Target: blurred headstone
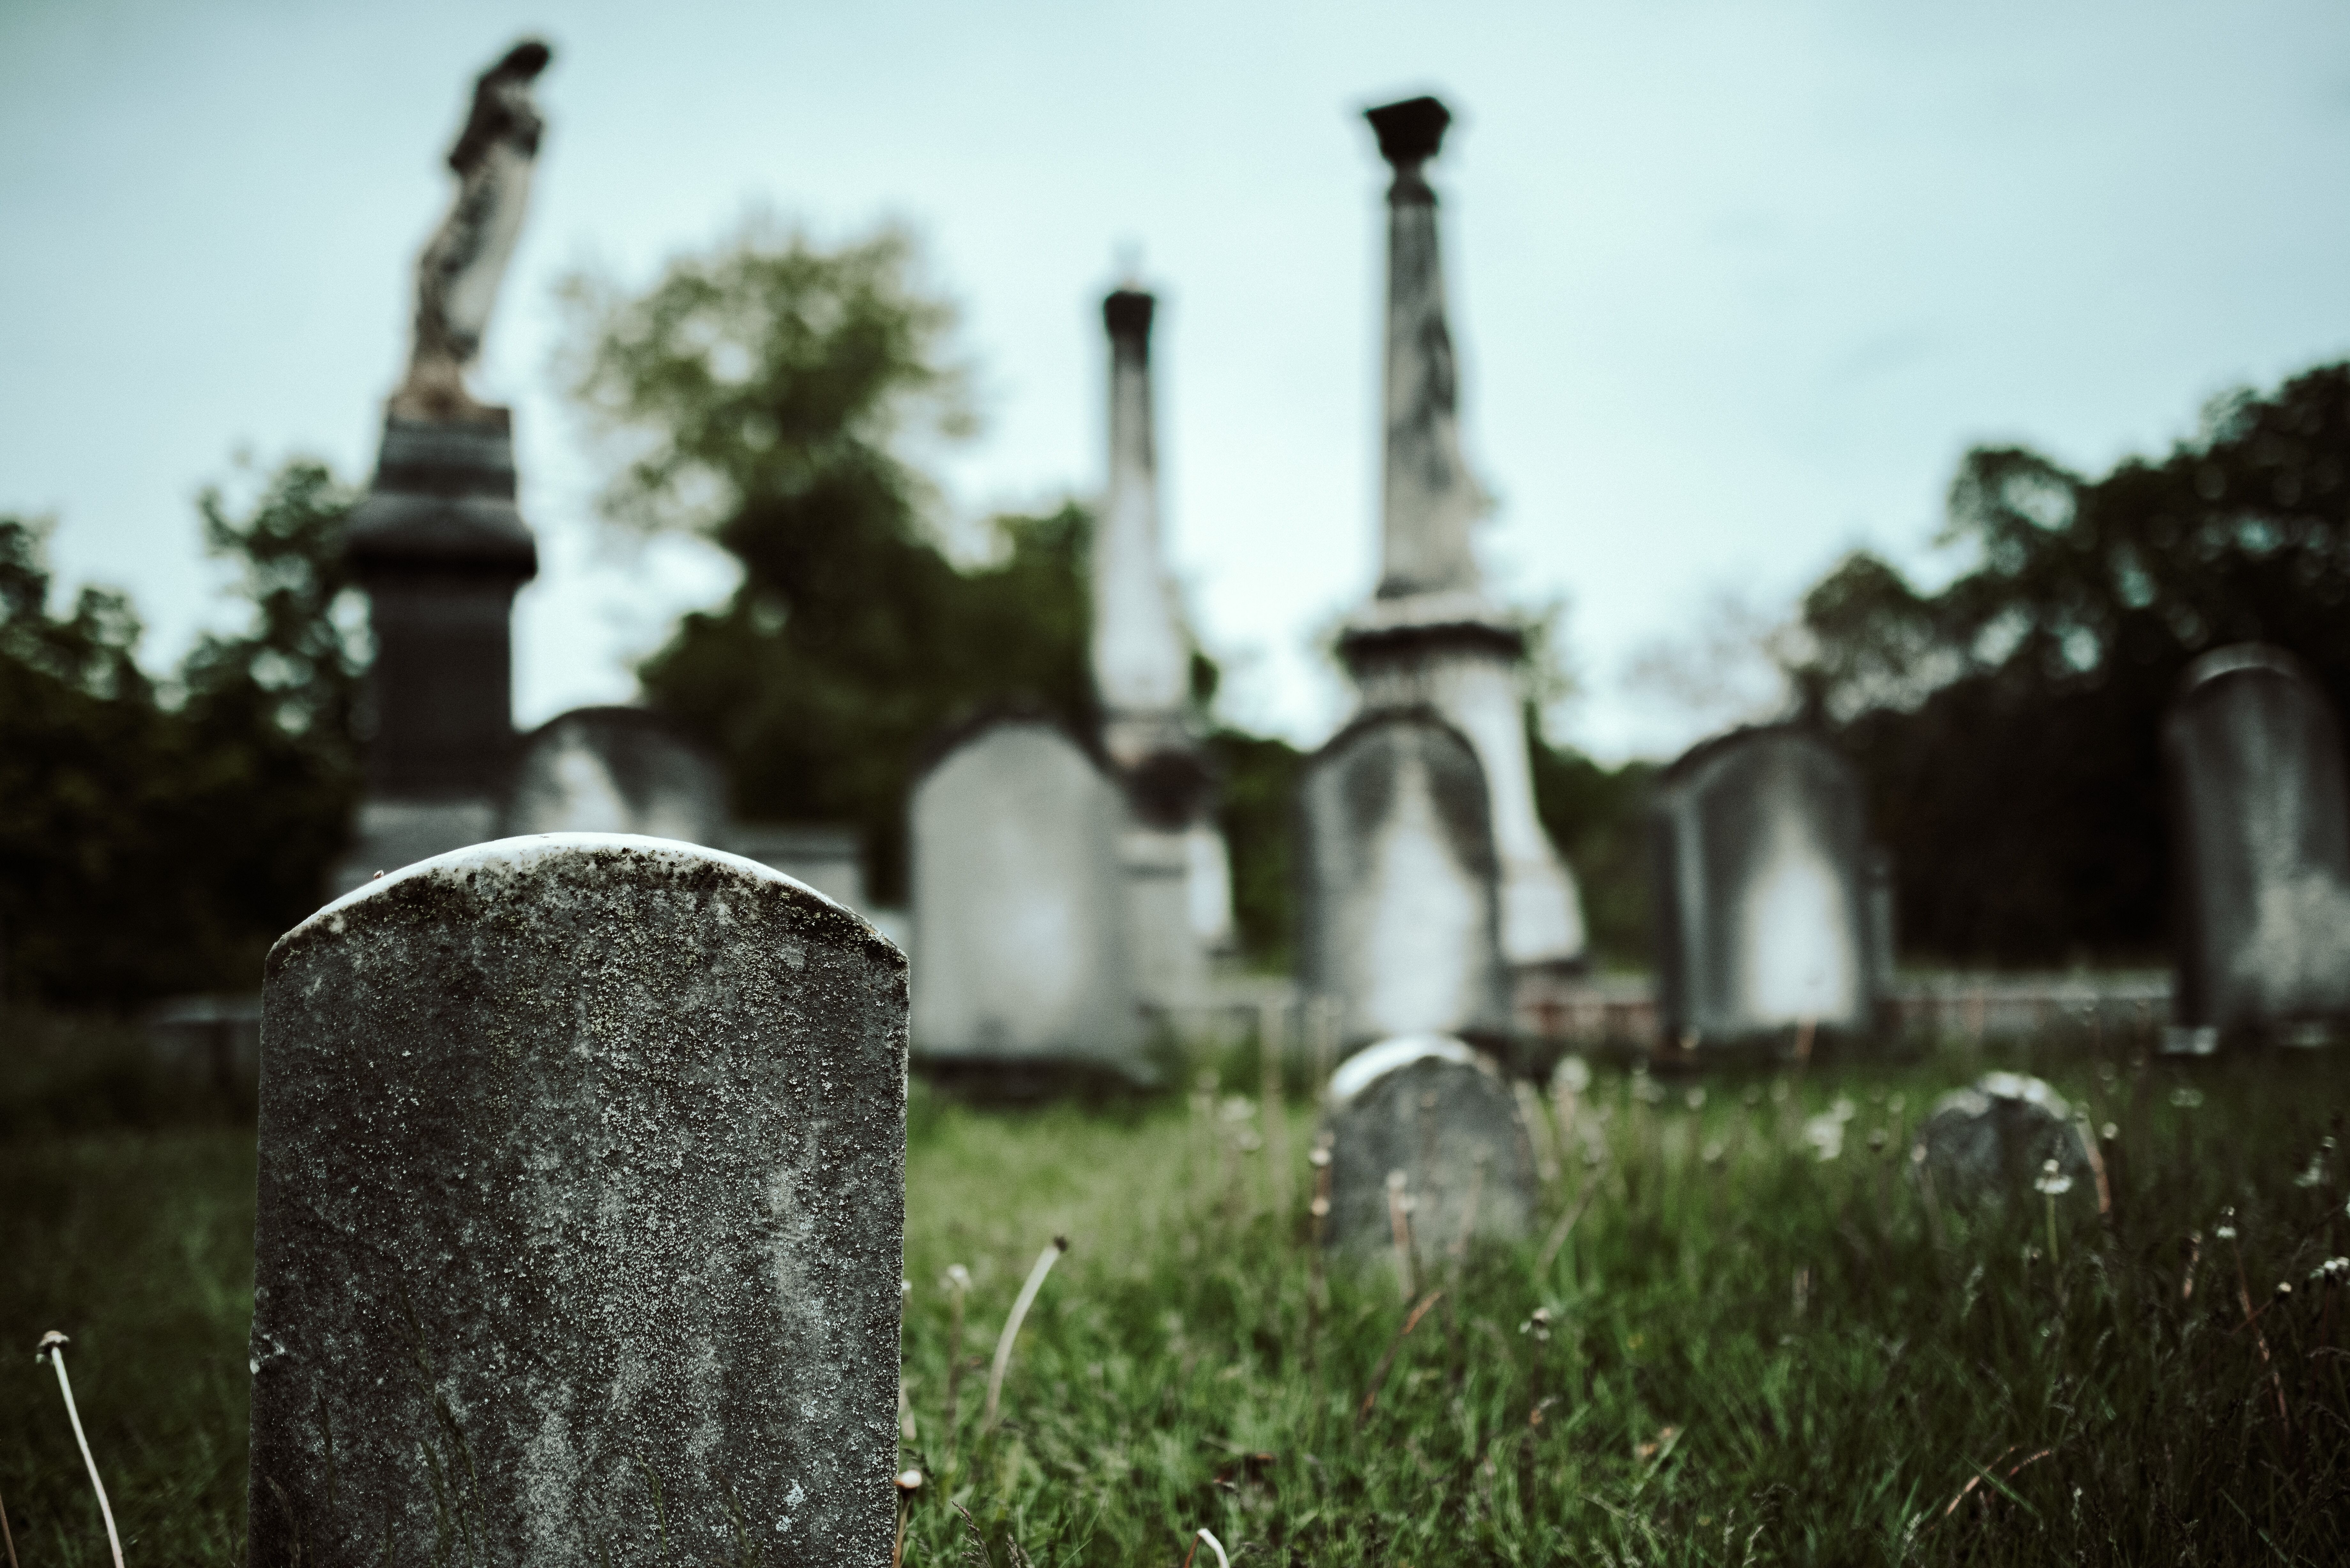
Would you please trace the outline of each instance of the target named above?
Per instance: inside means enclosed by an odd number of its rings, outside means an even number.
[[[733,828],[726,848],[778,870],[871,919],[857,833],[852,828],[822,825],[742,824]]]
[[[366,686],[365,790],[350,849],[328,877],[334,892],[354,888],[380,871],[494,835],[497,792],[512,756],[510,610],[515,593],[538,568],[534,540],[518,512],[510,411],[474,400],[463,375],[479,353],[500,283],[524,217],[543,125],[530,89],[550,57],[545,44],[526,39],[478,78],[465,126],[447,161],[460,185],[449,213],[419,258],[411,367],[388,410],[379,463],[369,492],[347,522],[345,556],[369,601],[373,655]]]
[[[523,741],[504,803],[504,832],[508,836],[553,832],[624,833],[724,847],[730,837],[724,778],[716,760],[661,715],[637,707],[604,706],[572,710],[556,717]]]
[[[1509,1035],[1512,1023],[1508,978],[1498,940],[1497,877],[1482,770],[1471,744],[1432,710],[1388,708],[1357,720],[1306,762],[1299,785],[1300,988],[1331,1001],[1342,1052],[1392,1036],[1443,1033],[1496,1045]]]
[[[2046,1162],[2056,1161],[2056,1176],[2066,1190],[2091,1179],[2090,1159],[2067,1103],[2043,1080],[2013,1073],[1995,1072],[1984,1075],[1974,1085],[1950,1092],[1938,1100],[1918,1136],[1922,1166],[1939,1200],[1959,1206],[2002,1201],[2010,1194],[2029,1198],[2045,1179]]]
[[[1861,1033],[1870,1030],[1891,957],[1877,943],[1889,938],[1889,898],[1874,889],[1861,785],[1850,763],[1823,742],[1793,725],[1747,728],[1701,742],[1660,776],[1650,817],[1661,1035],[1668,1042],[1720,1043],[1795,1028]]]
[[[1367,1254],[1394,1246],[1399,1208],[1419,1266],[1424,1269],[1459,1252],[1472,1240],[1508,1241],[1525,1236],[1538,1193],[1533,1149],[1515,1095],[1491,1061],[1455,1037],[1423,1035],[1384,1040],[1350,1058],[1333,1076],[1326,1094],[1324,1127],[1331,1155],[1330,1210],[1323,1233],[1331,1247]]]
[[[833,1564],[885,1561],[892,1540],[902,1239],[906,992],[904,960],[861,920],[764,867],[671,840],[559,834],[481,844],[390,875],[323,909],[278,941],[266,964],[252,1385],[251,1555],[257,1563],[375,1562],[392,1542],[453,1560],[541,1564],[735,1557],[745,1540],[774,1559]]]
[[[2292,657],[2276,649],[2243,644],[2208,653],[2189,668],[2164,727],[2164,751],[2171,799],[2178,981],[2175,1020],[2166,1048],[2191,1054],[2208,1053],[2226,1036],[2296,1041],[2350,1019],[2350,805],[2340,727],[2330,701]]]
[[[1435,192],[1424,176],[1451,118],[1438,99],[1421,97],[1367,111],[1382,156],[1395,171],[1389,189],[1381,548],[1382,572],[1375,597],[1342,627],[1338,650],[1358,689],[1363,711],[1433,706],[1473,747],[1481,764],[1498,877],[1499,940],[1505,962],[1526,985],[1583,962],[1587,943],[1579,890],[1536,815],[1525,729],[1524,626],[1485,593],[1471,535],[1491,501],[1469,470],[1461,448],[1458,407],[1458,370],[1449,331]]]
[[[1119,854],[1127,811],[1120,790],[1087,753],[1052,721],[1003,715],[979,723],[919,778],[912,794],[910,836],[915,951],[920,954],[912,1001],[915,1050],[925,1062],[991,1069],[1087,1064],[1140,1080],[1152,1077],[1132,981],[1127,935],[1130,904]]]

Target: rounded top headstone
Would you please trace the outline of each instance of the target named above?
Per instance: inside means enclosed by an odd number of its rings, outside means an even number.
[[[282,936],[269,951],[265,971],[272,976],[302,951],[368,922],[437,924],[473,913],[504,895],[525,898],[553,917],[618,879],[665,883],[690,893],[753,898],[783,910],[809,933],[847,944],[864,944],[901,971],[907,962],[902,950],[862,917],[795,877],[743,857],[674,840],[620,834],[552,833],[502,838],[453,850],[381,875],[327,904]]]

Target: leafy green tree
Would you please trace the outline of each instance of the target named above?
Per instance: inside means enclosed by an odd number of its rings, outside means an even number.
[[[255,607],[252,626],[236,635],[205,637],[173,681],[160,691],[134,659],[140,627],[125,597],[85,587],[68,614],[52,616],[40,526],[0,517],[0,941],[5,944],[0,983],[9,995],[120,1007],[172,991],[255,986],[267,944],[317,905],[327,864],[341,843],[357,784],[350,716],[359,666],[330,610],[340,589],[338,534],[349,498],[317,463],[294,462],[268,481],[248,515],[233,517],[215,493],[201,502],[210,547],[242,563],[240,591]]]
[[[2340,707],[2350,693],[2350,365],[2313,369],[2271,393],[2237,392],[2211,405],[2198,432],[2158,460],[2128,459],[2100,478],[2085,477],[2020,447],[1979,448],[1965,458],[1951,488],[1946,543],[1970,548],[1975,565],[1937,593],[1919,590],[1880,559],[1849,558],[1806,596],[1802,617],[1813,648],[1792,672],[1814,710],[1835,728],[1868,778],[1876,829],[1894,853],[1904,947],[1949,959],[2026,963],[2153,955],[2162,940],[2168,896],[2158,726],[2187,663],[2210,648],[2257,639],[2298,654]]]
[[[738,813],[752,819],[848,821],[860,828],[877,897],[903,897],[905,794],[929,740],[957,717],[991,703],[1023,699],[1082,729],[1092,709],[1086,667],[1087,516],[1073,504],[1041,516],[1000,516],[986,526],[990,560],[966,568],[950,557],[930,517],[932,496],[913,459],[924,443],[970,430],[962,375],[944,358],[952,312],[915,280],[910,241],[895,230],[835,249],[754,227],[712,255],[678,260],[648,291],[632,297],[580,278],[567,285],[579,346],[567,363],[576,394],[628,455],[605,496],[608,514],[635,527],[691,529],[712,538],[742,563],[742,584],[723,608],[690,615],[639,671],[649,700],[696,729],[726,760]]]

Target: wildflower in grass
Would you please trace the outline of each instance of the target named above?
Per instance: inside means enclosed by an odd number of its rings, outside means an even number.
[[[2334,1139],[2329,1136],[2313,1155],[2307,1167],[2295,1179],[2296,1187],[2306,1189],[2318,1187],[2326,1180],[2328,1158],[2334,1145]]]
[[[2307,1282],[2314,1283],[2339,1284],[2350,1278],[2350,1257],[2338,1256],[2327,1260],[2311,1272]]]
[[[1589,1088],[1592,1073],[1587,1064],[1581,1056],[1568,1055],[1562,1058],[1553,1075],[1554,1085],[1579,1096]]]
[[[64,1334],[52,1330],[44,1334],[36,1349],[36,1362],[49,1361],[55,1371],[70,1424],[99,1503],[115,1568],[124,1568],[122,1551],[108,1497],[96,1468],[78,1414],[65,1365],[63,1351],[69,1340]]]
[[[2055,1199],[2071,1189],[2073,1179],[2064,1172],[2056,1159],[2050,1158],[2043,1161],[2042,1171],[2034,1185],[2045,1199],[2052,1264],[2061,1264],[2056,1220]]]
[[[1547,1343],[1552,1316],[1546,1308],[1538,1307],[1520,1327],[1521,1334],[1530,1334],[1538,1343]]]
[[[1857,1107],[1848,1096],[1839,1095],[1831,1105],[1828,1114],[1834,1116],[1840,1122],[1849,1122],[1856,1116]]]
[[[1808,1118],[1804,1127],[1803,1137],[1813,1147],[1819,1161],[1825,1163],[1839,1158],[1842,1149],[1845,1122],[1831,1111]]]
[[[1707,1141],[1700,1152],[1700,1157],[1703,1163],[1709,1166],[1718,1165],[1724,1158],[1726,1151],[1725,1146],[1720,1139]]]
[[[2102,1140],[2109,1142],[2117,1140],[2119,1129],[2115,1122],[2108,1120],[2102,1125],[2099,1135]]]
[[[1872,1153],[1882,1154],[1889,1140],[1887,1131],[1882,1127],[1871,1129],[1867,1137],[1867,1146]]]
[[[1693,1086],[1687,1091],[1684,1097],[1687,1107],[1692,1112],[1701,1111],[1706,1100],[1706,1090],[1701,1086]]]
[[[2181,1085],[2174,1088],[2169,1097],[2169,1104],[2176,1108],[2191,1110],[2199,1107],[2203,1102],[2203,1096],[2200,1090],[2191,1085]]]
[[[1906,1106],[1906,1097],[1903,1094],[1897,1092],[1888,1096],[1885,1102],[1885,1108],[1889,1116],[1899,1116]]]
[[[2237,1237],[2237,1231],[2234,1223],[2235,1209],[2230,1206],[2223,1210],[2220,1223],[2215,1228],[2214,1234],[2220,1240],[2233,1241]]]

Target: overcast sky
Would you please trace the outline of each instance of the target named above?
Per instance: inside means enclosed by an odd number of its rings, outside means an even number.
[[[1373,581],[1382,173],[1360,108],[1434,89],[1459,117],[1438,165],[1471,458],[1501,504],[1484,540],[1496,589],[1527,605],[1560,598],[1583,696],[1561,715],[1562,736],[1608,756],[1670,753],[1718,719],[1626,678],[1645,649],[1698,643],[1738,605],[1773,614],[1848,548],[1871,546],[1930,576],[1951,567],[1926,552],[1956,458],[1975,441],[2021,439],[2087,470],[2181,437],[2210,394],[2350,353],[2350,7],[2337,0],[1534,5],[962,5],[899,0],[727,6],[0,2],[0,509],[54,514],[61,586],[104,580],[134,593],[158,667],[231,611],[200,548],[191,497],[247,449],[264,464],[303,452],[364,477],[404,350],[413,254],[449,199],[442,165],[472,76],[525,29],[554,41],[540,183],[477,385],[516,409],[525,500],[546,566],[518,610],[517,720],[630,694],[629,669],[681,609],[723,597],[731,576],[709,547],[679,541],[632,553],[600,536],[591,503],[603,470],[551,376],[556,278],[585,265],[635,285],[762,209],[837,239],[896,218],[920,234],[932,281],[958,302],[986,427],[941,471],[956,516],[1093,493],[1102,481],[1100,297],[1130,252],[1163,300],[1157,345],[1170,549],[1204,644],[1226,662],[1231,716],[1315,742],[1338,717],[1345,693],[1312,643]]]

